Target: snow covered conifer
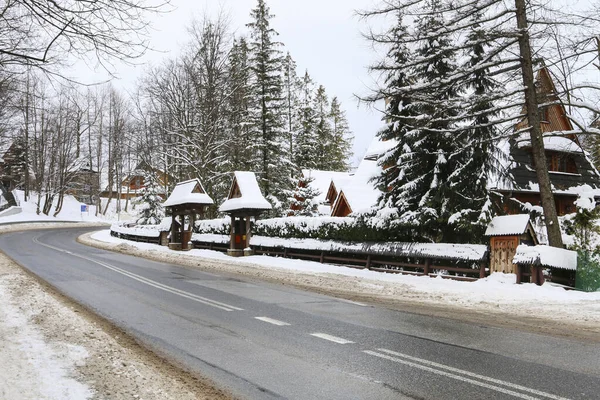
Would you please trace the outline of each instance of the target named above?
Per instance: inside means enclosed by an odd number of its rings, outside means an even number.
[[[316,146],[317,142],[316,131],[316,114],[313,106],[314,84],[307,70],[300,82],[300,95],[298,113],[298,119],[300,124],[296,139],[295,162],[298,168],[317,169],[317,157]]]
[[[315,201],[315,198],[321,193],[310,185],[314,180],[314,178],[303,176],[297,180],[297,185],[292,197],[290,199],[290,206],[288,211],[288,215],[301,216],[318,216],[318,205]]]
[[[328,144],[327,152],[329,155],[329,161],[326,169],[333,171],[349,171],[349,161],[352,154],[352,145],[353,137],[349,127],[345,112],[341,109],[341,104],[336,96],[332,98],[329,116],[331,120],[331,139]]]
[[[316,122],[315,127],[316,147],[315,145],[316,157],[316,168],[320,170],[327,170],[331,154],[328,154],[332,144],[332,131],[331,122],[329,117],[330,111],[330,107],[329,100],[323,85],[320,85],[315,94],[314,103],[314,107]]]
[[[273,40],[277,33],[270,25],[270,20],[274,18],[264,0],[258,0],[256,8],[251,11],[252,22],[248,24],[251,39],[249,43],[251,67],[253,75],[253,98],[254,106],[251,113],[251,119],[256,141],[254,146],[257,156],[254,161],[255,165],[253,169],[258,173],[259,181],[265,196],[274,203],[274,210],[281,210],[281,205],[285,203],[291,189],[291,166],[289,149],[286,145],[284,122],[284,99],[282,93],[282,57],[279,49],[280,43]]]
[[[164,216],[164,209],[162,205],[163,201],[159,194],[159,190],[160,186],[157,181],[154,173],[150,171],[146,171],[144,175],[144,186],[141,191],[141,195],[135,201],[139,213],[138,215],[137,224],[142,225],[155,225],[159,224]]]

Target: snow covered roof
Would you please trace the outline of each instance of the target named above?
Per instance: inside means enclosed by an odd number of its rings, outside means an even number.
[[[563,136],[544,136],[543,141],[545,150],[565,152],[574,153],[582,153],[583,151],[581,147],[573,140],[567,137]],[[518,142],[518,148],[528,148],[532,146],[530,140],[523,140]]]
[[[83,156],[74,160],[68,168],[68,172],[90,172],[95,173],[97,172],[93,167],[88,157]]]
[[[488,225],[484,236],[522,235],[526,231],[530,218],[528,214],[518,214],[516,215],[498,216],[493,218],[491,222]]]
[[[369,211],[372,207],[376,205],[378,199],[381,193],[371,180],[379,174],[381,170],[377,160],[363,159],[360,164],[355,174],[349,179],[344,181],[339,188],[339,194],[336,203],[345,198],[353,213],[359,213]],[[344,196],[342,198],[342,192]]]
[[[382,156],[388,151],[392,149],[399,143],[395,140],[389,140],[383,141],[376,136],[369,146],[363,158],[365,159],[376,160]]]
[[[350,177],[350,173],[348,172],[327,171],[304,169],[303,168],[302,173],[305,178],[309,178],[314,179],[309,183],[310,187],[318,191],[320,193],[315,197],[315,201],[319,203],[323,203],[326,199],[327,193],[332,181],[335,182],[346,179]]]
[[[577,252],[569,250],[543,245],[530,246],[524,245],[519,245],[516,250],[516,253],[513,259],[513,263],[518,264],[532,264],[575,271],[577,268]]]
[[[254,173],[245,171],[234,171],[234,180],[228,198],[219,208],[219,212],[229,212],[246,209],[253,210],[270,210],[272,207],[270,203],[266,200],[262,194]]]
[[[194,179],[182,182],[181,182],[176,185],[172,193],[164,203],[165,207],[187,204],[209,205],[214,204],[213,200],[206,193],[199,179]]]

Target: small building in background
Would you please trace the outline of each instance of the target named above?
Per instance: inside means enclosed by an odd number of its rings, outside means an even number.
[[[178,183],[169,197],[163,204],[165,208],[167,215],[171,216],[171,233],[169,243],[169,248],[175,250],[189,250],[192,248],[191,241],[192,233],[195,220],[203,218],[207,207],[215,203],[205,191],[199,179],[194,179]]]
[[[250,244],[252,225],[252,220],[265,211],[271,210],[272,206],[264,197],[261,192],[254,173],[245,171],[235,171],[234,178],[229,193],[228,197],[219,208],[219,212],[226,213],[231,216],[230,247],[227,253],[234,257],[252,255],[253,253],[250,248]]]
[[[97,170],[95,170],[87,157],[80,157],[73,162],[69,167],[67,175],[67,187],[66,194],[72,195],[79,201],[85,204],[96,204],[99,190],[99,174]]]

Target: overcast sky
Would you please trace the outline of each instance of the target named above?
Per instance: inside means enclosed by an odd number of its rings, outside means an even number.
[[[359,106],[353,94],[368,95],[372,80],[366,68],[376,57],[368,42],[360,34],[367,26],[355,16],[355,10],[368,8],[377,2],[374,0],[266,0],[274,16],[272,26],[280,34],[279,39],[297,62],[299,75],[307,68],[314,81],[324,85],[330,97],[338,96],[347,113],[350,126],[355,136],[353,164],[361,157],[381,125],[381,114],[363,105]],[[238,35],[245,34],[250,12],[256,5],[257,0],[172,0],[175,11],[154,18],[151,46],[162,52],[151,52],[135,67],[118,66],[117,71],[121,78],[115,85],[130,88],[147,67],[147,63],[159,63],[162,58],[176,56],[181,46],[187,39],[186,28],[195,14],[199,18],[205,13],[215,15],[221,8],[230,15],[231,29]]]

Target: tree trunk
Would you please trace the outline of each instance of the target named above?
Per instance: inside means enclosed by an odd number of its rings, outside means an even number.
[[[517,27],[520,33],[519,40],[519,44],[521,60],[521,67],[525,92],[525,102],[527,110],[527,116],[531,141],[533,157],[539,185],[540,196],[544,213],[546,229],[550,246],[557,247],[563,247],[562,237],[559,224],[547,166],[539,116],[538,107],[532,61],[525,0],[515,0],[516,9]]]

